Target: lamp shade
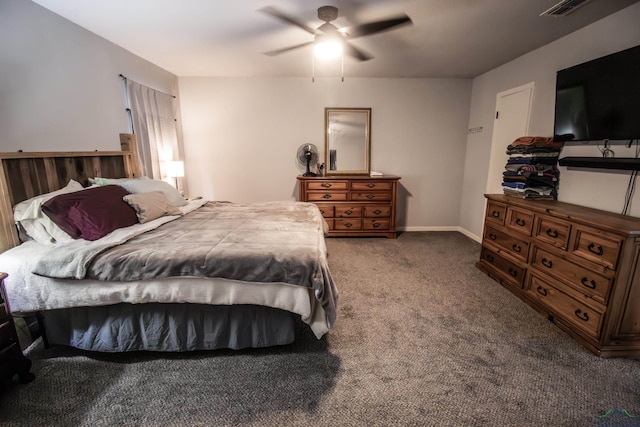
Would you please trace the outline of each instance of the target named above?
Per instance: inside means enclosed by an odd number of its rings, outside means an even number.
[[[184,161],[168,161],[164,163],[166,176],[173,178],[184,177]]]

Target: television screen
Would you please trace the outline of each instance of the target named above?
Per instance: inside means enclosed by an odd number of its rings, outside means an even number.
[[[554,134],[557,141],[631,140],[640,138],[640,45],[632,48],[565,69],[557,72]]]

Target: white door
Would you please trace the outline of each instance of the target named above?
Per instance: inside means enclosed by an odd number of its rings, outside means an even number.
[[[533,98],[534,82],[498,93],[494,121],[489,170],[488,175],[486,192],[492,194],[502,194],[502,179],[505,166],[509,156],[506,154],[507,146],[519,137],[528,135],[531,110]]]

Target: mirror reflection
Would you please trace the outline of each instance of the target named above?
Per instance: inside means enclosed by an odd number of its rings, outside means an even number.
[[[370,168],[369,164],[370,152],[370,126],[371,108],[325,108],[325,158],[327,174],[368,174]]]

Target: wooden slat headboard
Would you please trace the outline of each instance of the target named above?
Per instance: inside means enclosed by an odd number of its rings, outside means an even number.
[[[0,252],[20,244],[13,216],[13,206],[22,201],[38,195],[54,191],[63,187],[72,179],[77,181],[86,186],[89,178],[96,177],[114,178],[131,177],[138,177],[140,173],[133,135],[121,134],[122,147],[128,151],[61,152],[28,152],[0,153]]]

